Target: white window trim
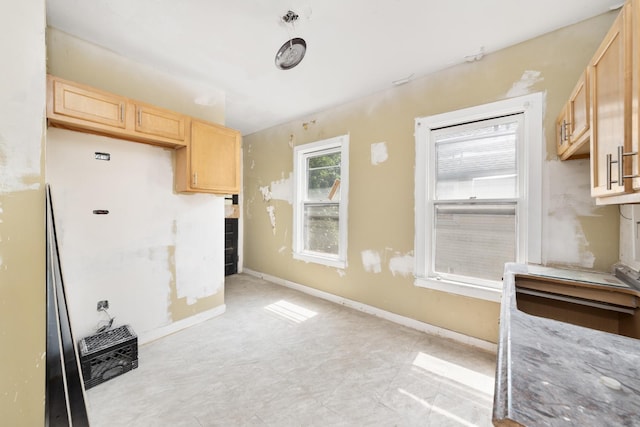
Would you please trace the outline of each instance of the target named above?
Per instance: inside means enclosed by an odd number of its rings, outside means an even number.
[[[430,134],[435,129],[512,114],[524,113],[523,124],[523,140],[519,152],[522,168],[518,172],[526,184],[523,190],[526,194],[519,213],[526,213],[525,228],[519,216],[519,246],[520,250],[518,262],[541,263],[541,202],[543,135],[543,93],[536,93],[469,108],[416,119],[415,132],[416,154],[415,189],[415,285],[418,286],[480,299],[499,302],[501,297],[502,289],[482,285],[480,281],[472,283],[429,277],[426,257],[430,250],[427,246],[431,244],[431,214],[428,201],[431,180],[428,181],[428,167],[432,150]],[[521,246],[523,237],[526,243]]]
[[[338,268],[346,268],[347,262],[347,224],[349,177],[349,135],[347,134],[311,143],[295,146],[293,158],[294,162],[293,169],[294,182],[293,223],[293,258],[307,262],[312,262]],[[341,155],[339,221],[339,252],[337,256],[308,251],[304,251],[303,234],[303,228],[304,222],[302,216],[304,211],[303,206],[306,178],[305,174],[306,168],[304,160],[308,154],[336,148],[340,148]]]

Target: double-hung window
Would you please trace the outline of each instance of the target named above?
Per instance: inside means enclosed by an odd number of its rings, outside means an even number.
[[[294,258],[341,268],[346,267],[347,224],[348,168],[349,135],[337,137],[294,147],[294,227],[293,238],[293,254]]]
[[[422,286],[489,300],[499,300],[505,262],[540,262],[540,173],[542,128],[541,95],[535,94],[482,106],[416,120],[416,284]]]

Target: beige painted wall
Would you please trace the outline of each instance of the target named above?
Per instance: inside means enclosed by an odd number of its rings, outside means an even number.
[[[91,334],[105,317],[96,312],[97,300],[110,300],[110,314],[116,317],[116,324],[129,323],[143,342],[173,331],[178,321],[185,327],[194,315],[206,316],[218,313],[224,301],[224,198],[209,194],[180,195],[173,191],[174,153],[169,149],[65,130],[50,128],[47,135],[47,180],[51,183],[54,207],[59,228],[61,262],[68,290],[72,326],[78,338]],[[224,92],[169,75],[49,27],[47,31],[48,73],[209,121],[224,124]],[[94,151],[111,153],[112,160],[104,163],[93,160]],[[102,217],[90,214],[93,209],[109,209],[111,214]]]
[[[555,154],[554,119],[615,17],[610,13],[486,56],[480,62],[464,63],[365,98],[245,137],[244,144],[244,267],[279,277],[480,339],[497,342],[499,304],[415,287],[411,272],[397,266],[412,260],[414,245],[414,173],[415,157],[414,122],[417,118],[486,103],[525,93],[545,91],[545,131],[547,154],[542,179],[543,189],[543,262],[549,264],[608,270],[618,257],[618,216],[616,207],[596,207],[589,194],[589,161],[559,162]],[[291,179],[293,146],[350,133],[350,175],[348,233],[348,266],[344,271],[294,260],[291,255],[292,233]],[[364,270],[361,253],[368,250],[381,254],[382,271],[376,274]],[[389,160],[375,166],[371,162],[371,144],[386,142]],[[264,200],[260,188],[267,187],[276,195],[270,200]],[[275,229],[270,222],[267,207],[274,207]]]
[[[0,82],[0,187],[0,354],[0,424],[10,426],[42,426],[44,421],[45,333],[45,248],[44,213],[44,164],[45,48],[45,1],[12,2],[9,13],[4,13],[9,6],[4,7],[0,16],[0,56],[3,60],[2,75]]]
[[[165,108],[215,123],[225,124],[225,94],[222,90],[210,87],[200,82],[182,79],[124,57],[86,41],[77,38],[54,28],[48,27],[47,32],[47,69],[50,74],[117,94]]]

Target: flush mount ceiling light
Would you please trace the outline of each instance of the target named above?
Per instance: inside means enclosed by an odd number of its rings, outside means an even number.
[[[302,60],[306,52],[306,42],[301,38],[292,38],[292,39],[284,43],[277,52],[275,58],[275,64],[279,69],[288,70],[298,65]]]
[[[295,12],[289,9],[287,13],[280,17],[281,24],[290,27],[291,33],[289,36],[291,39],[284,43],[277,52],[275,58],[275,63],[276,67],[282,70],[288,70],[298,65],[302,60],[306,52],[306,43],[304,39],[297,37],[293,37],[293,32],[295,29],[295,22],[299,19],[299,15]]]

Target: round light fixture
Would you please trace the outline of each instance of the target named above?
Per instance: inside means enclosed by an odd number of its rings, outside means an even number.
[[[282,45],[276,54],[275,59],[275,64],[279,69],[288,70],[298,65],[302,60],[306,52],[306,42],[301,38],[293,38]]]

